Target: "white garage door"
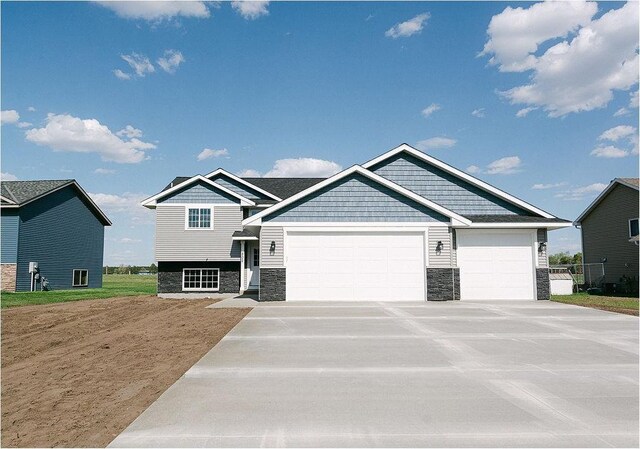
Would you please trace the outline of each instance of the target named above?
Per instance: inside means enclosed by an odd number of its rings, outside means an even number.
[[[287,300],[388,301],[425,300],[424,233],[373,233],[339,232],[297,233],[289,232],[286,237],[286,296]]]
[[[534,243],[534,231],[529,230],[517,231],[487,231],[457,230],[457,257],[460,270],[460,277],[461,299],[515,299],[530,300],[534,299],[533,251]]]

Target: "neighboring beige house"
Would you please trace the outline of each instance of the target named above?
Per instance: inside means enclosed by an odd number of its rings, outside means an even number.
[[[581,229],[582,239],[583,259],[585,264],[604,262],[604,282],[610,289],[614,283],[617,291],[622,291],[624,287],[623,276],[635,279],[635,292],[638,292],[639,265],[638,228],[639,206],[639,178],[615,178],[609,185],[573,223]]]

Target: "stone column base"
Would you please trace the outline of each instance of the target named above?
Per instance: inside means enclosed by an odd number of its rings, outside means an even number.
[[[550,300],[550,287],[549,268],[537,268],[536,271],[537,300]]]
[[[260,274],[259,279],[260,283],[258,301],[282,301],[286,300],[286,268],[260,268]]]
[[[432,301],[460,300],[460,273],[459,268],[454,267],[450,268],[426,268],[427,282],[427,300]]]

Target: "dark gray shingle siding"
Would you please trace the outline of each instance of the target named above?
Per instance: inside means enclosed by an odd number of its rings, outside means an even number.
[[[231,204],[239,204],[240,200],[236,197],[225,192],[201,181],[198,181],[188,185],[181,189],[179,189],[168,196],[159,200],[159,203],[209,203],[222,204],[226,203]]]
[[[315,192],[301,199],[266,217],[264,221],[287,222],[419,222],[448,222],[448,218],[364,176],[358,174],[349,176]]]
[[[370,170],[452,211],[462,215],[531,215],[533,214],[440,169],[410,155],[401,153],[371,167]]]

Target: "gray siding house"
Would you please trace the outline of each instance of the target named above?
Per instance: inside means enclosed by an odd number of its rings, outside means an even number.
[[[40,276],[46,278],[50,290],[81,288],[98,288],[102,286],[102,271],[104,240],[104,227],[112,224],[109,220],[78,184],[75,180],[42,180],[38,181],[3,181],[1,185],[1,221],[0,231],[1,241],[2,291],[29,291],[32,287],[32,276],[29,270],[29,262],[37,262]],[[41,289],[38,281],[33,287]]]
[[[501,299],[549,299],[549,281],[546,245],[548,230],[571,226],[571,222],[563,220],[407,145],[404,144],[362,165],[355,165],[327,179],[284,178],[240,178],[220,168],[204,176],[177,177],[159,193],[142,202],[143,206],[156,210],[156,257],[158,264],[158,293],[164,296],[180,293],[202,294],[256,292],[260,301],[283,300],[295,301],[314,300],[357,301]]]
[[[583,260],[585,264],[592,263],[604,263],[604,282],[608,289],[613,289],[613,283],[617,292],[626,289],[623,277],[630,279],[629,284],[635,286],[634,292],[638,292],[639,258],[638,244],[639,182],[638,178],[615,178],[609,185],[587,208],[576,220],[575,224],[580,227],[582,238]]]

